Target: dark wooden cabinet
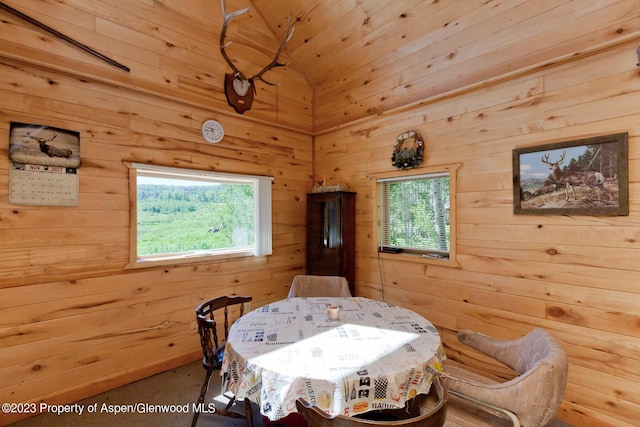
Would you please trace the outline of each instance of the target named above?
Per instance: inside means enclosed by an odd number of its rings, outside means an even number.
[[[350,291],[354,296],[355,264],[355,199],[356,193],[352,192],[339,191],[335,192],[311,193],[307,194],[307,235],[306,270],[308,275],[333,275],[345,277],[349,283]]]

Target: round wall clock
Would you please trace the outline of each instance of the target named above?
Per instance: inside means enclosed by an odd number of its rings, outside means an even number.
[[[424,148],[423,142],[417,132],[413,131],[408,131],[398,136],[395,143],[392,158],[392,164],[396,167],[400,169],[415,168],[419,166],[422,161]]]
[[[205,121],[202,126],[202,134],[205,140],[211,143],[216,143],[222,140],[224,136],[224,130],[222,125],[218,121],[210,119]]]

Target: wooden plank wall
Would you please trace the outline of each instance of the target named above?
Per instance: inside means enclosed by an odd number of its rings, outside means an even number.
[[[217,47],[221,19],[216,1],[130,0],[123,14],[121,0],[68,0],[61,2],[14,0],[5,2],[132,68],[126,74],[4,12],[0,23],[0,289],[0,401],[69,402],[200,357],[192,310],[199,301],[218,293],[253,294],[255,307],[285,296],[291,278],[304,269],[305,193],[311,189],[313,170],[329,184],[344,183],[357,193],[357,295],[388,299],[424,314],[440,328],[450,356],[472,364],[484,363],[455,343],[455,331],[470,328],[506,338],[518,337],[534,326],[544,326],[563,342],[571,360],[569,382],[560,418],[576,426],[633,425],[640,416],[640,337],[638,313],[640,273],[637,258],[639,243],[640,76],[636,64],[637,38],[575,59],[530,69],[487,85],[471,85],[524,63],[486,61],[498,66],[462,91],[431,98],[429,74],[418,88],[373,85],[361,88],[357,71],[347,80],[362,102],[342,104],[324,86],[314,93],[293,64],[270,75],[271,80],[287,82],[279,87],[259,86],[254,108],[240,117],[227,106],[220,82],[227,69]],[[128,260],[128,181],[123,160],[274,176],[274,256],[147,270],[123,270]],[[458,269],[376,258],[373,175],[391,170],[390,157],[396,135],[409,129],[418,130],[426,140],[425,166],[460,163],[458,187]],[[512,211],[512,148],[629,131],[630,216],[626,217],[513,216]],[[73,208],[11,206],[8,202],[8,133],[10,121],[45,124],[81,132],[80,206]],[[637,30],[637,1],[591,2],[572,29],[598,22],[598,29],[568,43],[563,52],[581,51]],[[249,75],[263,67],[279,43],[253,11],[229,29],[232,55]],[[218,145],[205,144],[198,133],[201,122],[210,116],[223,122],[227,135]],[[516,44],[495,55],[516,54],[527,44],[525,32]],[[415,53],[410,75],[418,79],[422,53]],[[386,75],[400,75],[408,61],[387,68]],[[321,133],[312,141],[312,106]],[[242,1],[228,0],[230,11],[246,6]],[[456,64],[469,71],[475,56]],[[538,5],[539,2],[507,2],[515,11],[519,4]],[[416,101],[402,110],[387,110]],[[545,49],[554,43],[543,36]],[[607,5],[606,14],[594,6]],[[4,416],[0,425],[15,420]]]
[[[58,70],[93,81],[99,81],[209,109],[230,112],[223,90],[224,73],[232,72],[220,54],[219,41],[222,18],[219,1],[190,2],[187,8],[181,0],[152,1],[142,0],[127,2],[125,13],[121,0],[76,0],[52,4],[36,0],[5,1],[5,3],[131,69],[128,73],[106,63],[68,43],[4,11],[0,23],[0,51],[4,57],[36,64],[46,64]],[[304,77],[292,66],[270,70],[264,77],[273,82],[287,81],[287,85],[271,86],[260,83],[256,85],[257,92],[253,107],[244,116],[264,122],[275,123],[309,132],[312,124],[311,110],[312,92]],[[270,62],[280,44],[254,10],[231,21],[227,33],[227,40],[232,42],[227,51],[238,68],[248,76],[255,74]],[[228,12],[247,6],[243,1],[228,0],[227,4]],[[286,52],[281,55],[281,62],[288,63]]]
[[[204,2],[192,2],[190,10],[182,9],[182,1],[127,1],[128,13],[119,13],[117,1],[68,1],[63,4],[24,0],[9,2],[15,7],[131,66],[130,76],[2,12],[0,23],[0,251],[0,402],[68,403],[202,357],[193,308],[203,300],[222,294],[248,294],[254,296],[254,308],[286,296],[292,277],[304,270],[306,192],[311,190],[312,151],[310,89],[294,69],[280,70],[274,79],[286,75],[291,83],[277,89],[260,86],[253,109],[240,117],[227,106],[220,84],[225,69],[215,45],[219,31],[219,2],[212,11]],[[129,215],[128,172],[123,160],[180,167],[273,176],[273,256],[236,259],[208,263],[133,270],[124,270],[129,258]],[[48,125],[80,132],[79,207],[33,207],[8,204],[8,139],[10,121]],[[225,126],[224,141],[209,145],[200,136],[200,126],[206,118],[216,118]],[[276,39],[255,40],[251,50],[268,51]],[[17,420],[15,415],[0,414],[0,426]],[[264,55],[254,55],[261,68]],[[203,40],[211,40],[210,45],[198,45]]]
[[[487,362],[457,345],[455,335],[459,329],[469,328],[507,339],[519,337],[535,326],[544,327],[560,340],[569,355],[570,367],[568,385],[559,418],[575,426],[633,426],[640,420],[640,262],[640,72],[636,64],[637,40],[595,55],[454,96],[424,101],[426,105],[370,119],[316,136],[314,159],[316,178],[326,177],[328,184],[344,184],[357,193],[356,295],[385,299],[413,309],[434,322],[440,328],[449,357],[476,365]],[[629,132],[629,169],[630,215],[622,217],[566,216],[517,216],[513,215],[512,176],[512,149],[619,132]],[[457,224],[458,268],[403,261],[403,255],[378,258],[376,243],[374,175],[393,170],[390,159],[397,134],[414,129],[425,139],[425,158],[422,167],[458,163]]]
[[[623,39],[640,31],[640,4],[634,0],[565,0],[543,1],[521,0],[490,1],[482,0],[448,1],[424,1],[408,0],[388,2],[344,0],[339,5],[323,0],[308,1],[303,0],[302,18],[323,22],[324,17],[318,18],[321,10],[330,6],[336,25],[324,30],[302,25],[291,47],[294,63],[305,63],[305,72],[315,91],[315,127],[320,131],[396,108],[501,76],[524,70],[542,63],[596,48],[617,39]],[[263,4],[271,0],[253,0]]]

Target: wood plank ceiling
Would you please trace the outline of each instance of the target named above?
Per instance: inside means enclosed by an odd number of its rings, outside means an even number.
[[[638,7],[631,2],[563,0],[545,1],[511,0],[294,0],[284,1],[262,0],[234,0],[234,7],[250,4],[279,39],[282,35],[290,10],[297,22],[294,36],[287,47],[291,67],[295,67],[305,76],[314,92],[315,128],[317,133],[349,122],[484,82],[525,69],[577,55],[638,32]]]
[[[427,2],[420,0],[385,1],[371,0],[294,0],[287,2],[275,2],[267,0],[251,0],[274,33],[278,33],[290,10],[295,12],[298,23],[295,36],[288,46],[293,62],[301,68],[313,88],[320,88],[342,79],[345,75],[360,69],[372,68],[377,64],[383,65],[394,57],[398,58],[424,44],[423,38],[431,32],[444,27],[463,14],[469,13],[487,1],[463,2]],[[432,33],[431,38],[437,37]]]

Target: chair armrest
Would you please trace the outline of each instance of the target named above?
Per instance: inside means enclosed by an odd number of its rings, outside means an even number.
[[[490,404],[486,402],[480,401],[471,397],[465,395],[461,393],[449,390],[450,394],[459,398],[465,402],[472,405],[485,410],[494,414],[503,416],[511,421],[514,427],[520,427],[521,425],[520,421],[516,414],[506,409],[495,406]]]
[[[464,396],[466,400],[483,403],[488,407],[493,406],[514,413],[517,409],[517,401],[516,396],[522,391],[523,383],[523,375],[508,381],[502,382],[498,382],[483,376],[455,366],[445,366],[446,371],[438,373],[443,379],[445,386],[452,395],[459,396]]]

